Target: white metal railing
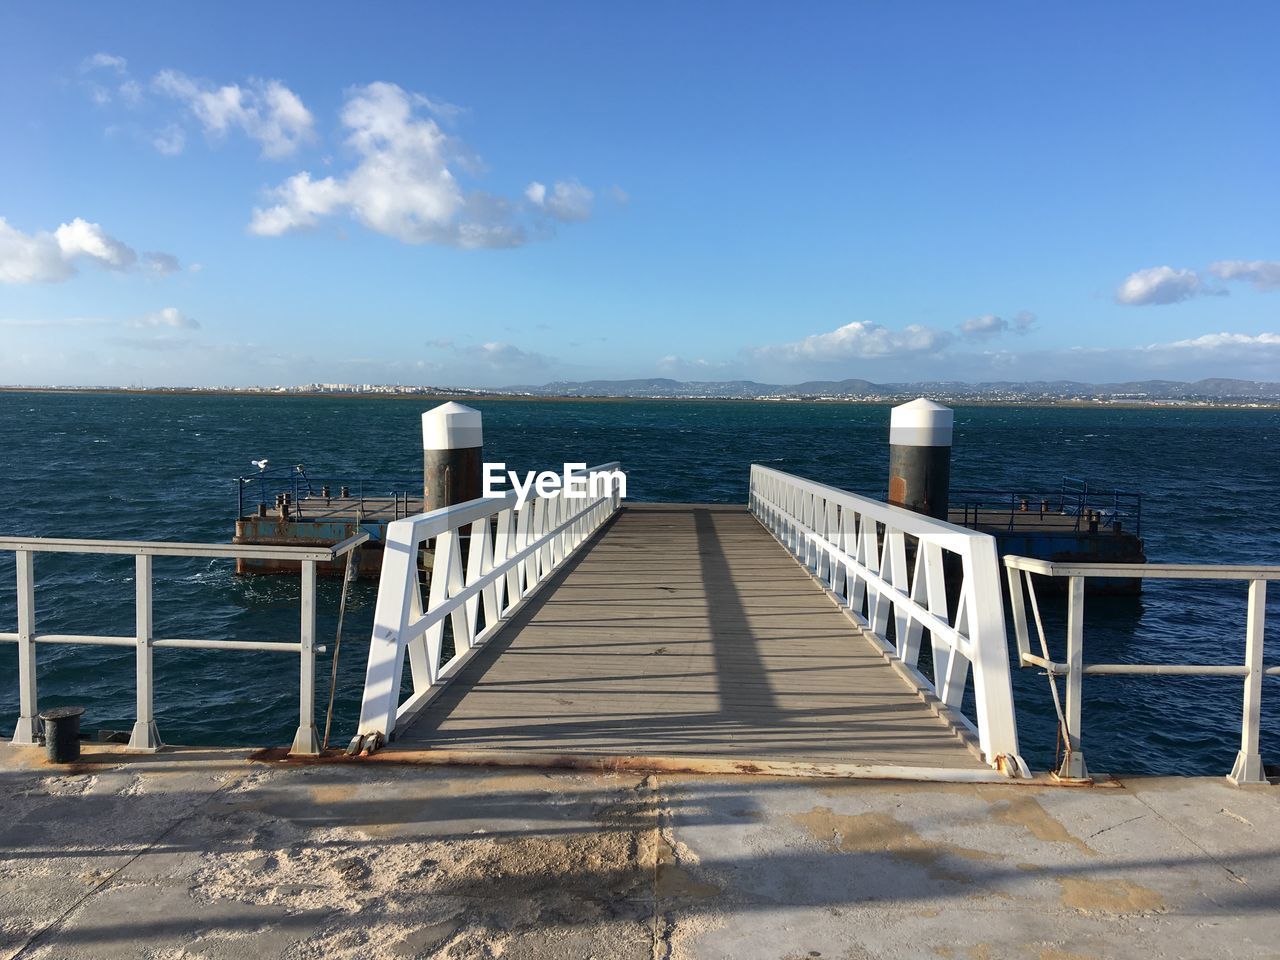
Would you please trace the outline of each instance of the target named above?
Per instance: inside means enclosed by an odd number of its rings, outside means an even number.
[[[986,762],[1016,777],[1029,775],[1019,754],[996,545],[991,536],[753,463],[750,482],[750,510],[878,643],[885,654],[900,663],[919,686],[939,699],[949,719],[976,734]],[[953,556],[962,571],[954,604],[948,604],[947,560]],[[976,725],[960,712],[970,672],[975,696]],[[931,641],[932,677],[926,677],[919,667],[922,638],[927,629]]]
[[[479,649],[503,626],[515,609],[619,509],[621,496],[619,463],[613,462],[578,472],[602,478],[586,498],[564,497],[560,491],[530,499],[518,510],[515,490],[498,497],[481,498],[397,521],[388,525],[358,730],[349,749],[354,752],[391,739],[398,723],[406,722],[435,698]],[[419,551],[431,539],[434,543],[428,599],[424,605],[419,577]],[[403,704],[399,698],[406,655],[411,668],[412,692]],[[454,655],[441,662],[446,618],[450,621]],[[468,536],[465,563],[461,541]]]
[[[0,640],[18,643],[20,713],[13,744],[33,744],[39,741],[36,670],[37,644],[78,644],[136,648],[136,721],[126,750],[155,753],[162,745],[153,713],[153,649],[160,648],[261,651],[295,653],[300,658],[300,698],[299,723],[290,753],[312,755],[320,753],[314,714],[314,683],[316,619],[316,565],[346,555],[349,568],[352,552],[370,537],[363,532],[331,547],[309,547],[12,537],[0,537],[0,550],[15,553],[18,632],[0,634]],[[154,637],[152,559],[156,556],[264,559],[296,561],[301,565],[301,621],[299,642],[253,641],[162,638]],[[36,629],[35,553],[67,553],[97,555],[133,555],[135,559],[135,635],[123,636],[39,633]]]
[[[1261,682],[1264,675],[1280,676],[1280,667],[1263,667],[1267,580],[1280,580],[1280,566],[1168,564],[1112,564],[1053,562],[1013,555],[1005,557],[1017,646],[1021,665],[1043,669],[1048,674],[1065,753],[1057,774],[1061,779],[1088,780],[1081,735],[1082,681],[1085,675],[1165,675],[1241,677],[1244,684],[1241,746],[1229,778],[1234,784],[1267,783],[1259,750]],[[1244,663],[1240,665],[1164,664],[1087,664],[1083,662],[1085,578],[1123,578],[1248,581]],[[1068,578],[1066,663],[1051,660],[1032,575]],[[1029,605],[1038,635],[1040,655],[1032,653],[1027,611]],[[1059,695],[1056,676],[1066,676],[1065,707]]]

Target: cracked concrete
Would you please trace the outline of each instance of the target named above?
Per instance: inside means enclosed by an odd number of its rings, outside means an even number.
[[[75,768],[48,768],[37,751],[5,746],[0,758],[0,958],[370,958],[897,958],[1280,957],[1280,795],[1275,788],[1234,789],[1217,779],[1144,779],[1109,788],[885,782],[404,766],[373,762],[265,765],[236,750],[176,750],[142,758],[95,746]]]

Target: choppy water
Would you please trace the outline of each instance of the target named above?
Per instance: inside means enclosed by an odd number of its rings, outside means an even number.
[[[312,475],[419,478],[421,400],[0,393],[0,466],[6,493],[0,532],[23,535],[227,542],[233,531],[236,476],[253,471],[248,461],[267,456],[275,466],[304,462]],[[1146,548],[1151,561],[1280,562],[1280,411],[958,408],[952,482],[958,487],[1057,486],[1064,474],[1143,491]],[[486,456],[520,470],[557,467],[564,461],[623,461],[632,499],[745,502],[749,462],[761,462],[864,494],[882,495],[887,471],[887,407],[844,404],[650,401],[538,402],[476,401],[485,414]],[[1085,739],[1091,768],[1119,772],[1225,773],[1238,746],[1241,697],[1238,679],[1089,678],[1085,686]],[[296,721],[296,659],[282,654],[157,650],[156,713],[163,738],[172,743],[288,743]],[[1244,587],[1153,582],[1139,599],[1089,599],[1086,624],[1087,657],[1095,661],[1240,663],[1243,655]],[[297,639],[298,585],[292,578],[237,578],[229,562],[156,558],[157,635],[233,639]],[[132,633],[132,558],[37,557],[38,627],[45,632]],[[87,728],[129,729],[133,718],[133,652],[122,648],[43,646],[39,650],[41,705],[83,704]],[[337,743],[349,735],[357,711],[374,596],[373,584],[359,584],[348,611],[335,724]],[[1015,678],[1024,754],[1040,770],[1052,764],[1056,733],[1044,677],[1023,670]],[[15,651],[0,644],[0,733],[11,735],[17,708]],[[1264,759],[1280,760],[1280,682],[1264,687]],[[0,630],[13,630],[15,621],[12,555],[0,554]],[[339,585],[321,581],[320,638],[331,643]],[[1280,662],[1280,589],[1273,587],[1269,607],[1270,663]],[[1061,644],[1061,604],[1049,603],[1046,627]],[[321,655],[317,684],[324,690],[330,663]]]

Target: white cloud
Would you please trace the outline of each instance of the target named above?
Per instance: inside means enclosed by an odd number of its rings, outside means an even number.
[[[811,335],[795,342],[750,349],[747,353],[760,359],[773,359],[801,363],[827,363],[859,359],[880,358],[937,353],[950,344],[952,337],[946,332],[914,324],[895,331],[872,321],[855,321],[826,333]]]
[[[182,153],[185,148],[186,133],[183,128],[175,124],[170,124],[154,134],[151,139],[151,143],[158,152],[166,156],[176,156]]]
[[[129,77],[127,60],[123,57],[101,52],[85,58],[80,65],[80,72],[83,76],[81,83],[90,98],[99,106],[106,106],[117,98],[128,107],[137,107],[143,102],[143,90],[140,84]]]
[[[1206,334],[1199,337],[1160,344],[1153,344],[1143,349],[1150,350],[1187,350],[1210,351],[1249,349],[1259,348],[1280,350],[1280,334],[1265,332],[1254,335],[1235,333],[1222,332],[1211,334]]]
[[[519,368],[532,369],[543,368],[549,364],[550,358],[537,352],[527,351],[505,342],[490,342],[464,348],[463,352],[472,358],[491,368],[500,369]]]
[[[1129,305],[1165,305],[1180,302],[1197,296],[1222,292],[1206,288],[1196,271],[1160,266],[1137,271],[1130,275],[1116,291],[1115,298],[1118,303]]]
[[[1240,280],[1250,282],[1259,290],[1267,291],[1280,289],[1280,261],[1255,260],[1251,261],[1235,260],[1225,260],[1212,263],[1208,271],[1223,280]]]
[[[175,307],[166,307],[135,320],[129,325],[141,328],[200,329],[199,322],[183,313]]]
[[[553,358],[537,352],[522,349],[510,343],[498,341],[467,345],[459,345],[451,338],[435,338],[425,343],[431,350],[452,355],[458,360],[448,363],[431,363],[432,368],[442,370],[456,367],[458,362],[479,367],[487,371],[514,369],[538,370],[546,367],[553,362]]]
[[[133,80],[126,80],[119,85],[117,92],[121,99],[129,106],[136,106],[142,103],[144,96],[144,92],[142,86],[137,82]]]
[[[74,275],[76,269],[63,255],[61,248],[51,233],[27,234],[9,225],[4,218],[0,216],[0,283],[18,284],[62,281]]]
[[[77,218],[69,223],[60,225],[53,233],[65,260],[70,261],[82,256],[96,261],[102,265],[117,270],[127,269],[136,263],[137,255],[130,247],[106,233],[100,225]]]
[[[145,252],[142,259],[148,270],[157,275],[164,276],[180,271],[182,265],[176,256],[162,252]]]
[[[85,58],[81,63],[81,71],[85,73],[100,69],[109,70],[121,74],[125,73],[127,69],[127,61],[124,57],[110,54],[103,52],[99,52]]]
[[[1009,329],[1009,322],[996,315],[987,314],[965,320],[960,325],[960,331],[965,337],[975,340],[986,340],[998,335]]]
[[[594,197],[593,191],[576,181],[557,181],[549,192],[545,185],[536,181],[530,183],[525,192],[526,199],[536,208],[560,222],[566,223],[587,221],[591,216]]]
[[[79,262],[89,261],[106,268],[121,271],[131,270],[139,263],[139,257],[131,247],[106,232],[99,224],[76,218],[50,232],[44,231],[28,234],[12,226],[0,216],[0,283],[22,284],[59,282],[75,276]],[[147,252],[141,259],[148,270],[162,275],[174,272],[181,267],[176,257],[164,252]]]
[[[1020,336],[1028,333],[1034,328],[1038,318],[1034,313],[1025,310],[1018,312],[1010,321],[992,314],[981,315],[964,321],[958,326],[961,333],[967,340],[984,341],[1005,333],[1010,332]]]
[[[304,171],[289,178],[272,192],[272,196],[280,202],[269,208],[255,208],[249,230],[261,236],[278,236],[292,229],[314,226],[322,216],[330,214],[346,202],[347,193],[343,186],[331,176],[317,181],[312,180],[310,173]]]
[[[151,81],[155,90],[184,104],[208,134],[217,137],[225,136],[231,129],[238,129],[260,143],[264,157],[279,158],[293,154],[301,144],[314,137],[314,119],[298,95],[276,80],[251,80],[246,85],[228,84],[219,87],[194,79],[179,71],[163,70]],[[173,136],[157,138],[156,147],[165,153],[161,143],[172,146]]]
[[[464,149],[442,131],[433,119],[414,114],[419,100],[394,84],[378,82],[351,91],[340,117],[348,133],[347,142],[359,156],[359,164],[345,176],[314,179],[308,171],[298,173],[270,192],[274,205],[254,210],[249,230],[261,236],[278,236],[290,230],[314,226],[320,218],[345,211],[368,228],[408,243],[435,243],[469,248],[517,246],[525,241],[525,231],[515,220],[510,202],[478,191],[466,195],[449,166]]]
[[[419,94],[414,94],[414,101],[445,122],[450,123],[469,113],[469,109],[441,100],[432,98]]]
[[[1130,349],[1119,348],[1109,351],[1101,351],[1098,355],[1103,362],[1135,369],[1139,371],[1190,380],[1212,377],[1226,377],[1251,378],[1275,381],[1280,367],[1280,333],[1264,332],[1253,334],[1226,332],[1218,332],[1169,342],[1157,343]]]

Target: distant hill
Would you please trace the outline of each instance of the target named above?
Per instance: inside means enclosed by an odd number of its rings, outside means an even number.
[[[1218,378],[1195,381],[1152,380],[1097,384],[1074,381],[1004,381],[969,383],[958,381],[934,381],[878,384],[862,379],[823,380],[784,385],[743,380],[729,381],[680,381],[668,378],[641,378],[620,380],[558,381],[541,385],[522,385],[503,388],[503,392],[540,396],[663,398],[682,397],[715,398],[806,398],[893,399],[924,394],[931,396],[976,399],[1083,399],[1088,398],[1144,400],[1280,400],[1280,383]]]

